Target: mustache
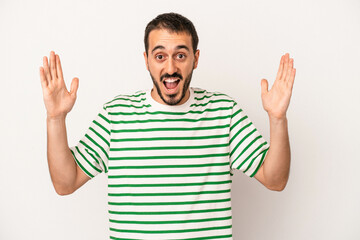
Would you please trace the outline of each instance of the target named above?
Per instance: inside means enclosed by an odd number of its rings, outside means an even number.
[[[171,74],[171,75],[167,73],[163,74],[160,78],[160,81],[163,81],[164,78],[179,78],[181,80],[183,79],[182,75],[175,72],[176,73]]]

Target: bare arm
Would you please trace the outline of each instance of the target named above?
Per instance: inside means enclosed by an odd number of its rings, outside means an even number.
[[[90,179],[76,164],[68,146],[65,120],[67,113],[71,111],[76,99],[76,94],[78,87],[78,81],[77,77],[72,80],[70,93],[67,91],[63,77],[60,60],[59,56],[52,52],[50,54],[50,65],[46,56],[43,59],[43,67],[40,67],[40,75],[44,101],[47,112],[47,155],[50,174],[55,189],[58,194],[63,195],[70,194],[76,190]]]
[[[287,123],[287,119],[279,120],[274,119],[270,119],[270,147],[263,164],[258,171],[254,177],[270,190],[281,191],[285,188],[289,177],[290,163],[290,147],[288,135]]]
[[[270,91],[268,91],[268,82],[264,78],[261,83],[262,87],[262,100],[264,109],[268,112],[270,124],[270,147],[263,164],[255,176],[255,178],[268,188],[272,190],[280,191],[284,189],[288,181],[290,168],[290,148],[287,123],[286,112],[289,105],[296,71],[293,67],[293,59],[289,59],[289,54],[285,54],[281,59],[277,77]]]

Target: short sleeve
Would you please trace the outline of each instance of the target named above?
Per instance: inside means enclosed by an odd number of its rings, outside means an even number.
[[[231,170],[236,169],[240,170],[248,176],[253,177],[257,172],[264,160],[266,154],[269,148],[269,145],[255,127],[254,125],[248,117],[238,105],[235,101],[234,105],[233,110],[231,117],[230,130],[230,164]]]
[[[110,136],[111,132],[110,127],[110,119],[108,113],[104,107],[100,111],[96,117],[92,122],[85,135],[78,143],[77,145],[70,148],[70,149],[75,160],[79,167],[91,178],[102,172],[108,173],[108,164],[110,144]]]

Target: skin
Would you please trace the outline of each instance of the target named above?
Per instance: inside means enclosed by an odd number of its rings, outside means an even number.
[[[275,81],[271,89],[268,91],[268,82],[266,79],[262,79],[261,84],[261,95],[263,107],[268,114],[270,125],[270,147],[263,164],[255,176],[255,178],[270,190],[278,191],[282,191],[285,187],[288,181],[290,168],[290,161],[291,157],[286,113],[289,105],[296,72],[296,70],[293,66],[294,60],[289,57],[289,53],[287,53],[281,57],[279,68]]]
[[[75,162],[68,146],[65,120],[67,113],[71,111],[76,99],[76,95],[79,83],[78,78],[74,78],[71,83],[70,92],[66,88],[62,72],[60,60],[59,56],[52,51],[50,54],[50,63],[47,57],[43,57],[43,67],[40,67],[40,77],[44,101],[47,112],[47,156],[49,169],[54,188],[59,195],[66,195],[73,192],[84,184],[90,179],[78,166]]]
[[[39,69],[44,101],[47,112],[47,155],[50,174],[56,192],[60,195],[65,195],[73,193],[90,179],[78,166],[75,162],[68,146],[65,119],[75,103],[79,82],[79,78],[73,78],[69,92],[66,88],[59,56],[52,51],[50,55],[50,62],[46,56],[43,59],[43,66]],[[188,100],[190,93],[188,86],[191,80],[192,72],[197,66],[199,58],[199,50],[193,51],[190,34],[184,33],[176,33],[161,29],[151,31],[149,38],[149,48],[148,53],[144,52],[145,64],[153,80],[154,85],[151,94],[154,100],[162,104],[172,104],[179,105],[184,103]],[[267,79],[261,79],[261,96],[264,109],[268,114],[270,123],[270,147],[263,164],[255,176],[257,180],[270,190],[279,191],[284,189],[288,181],[290,165],[290,147],[288,135],[286,112],[289,105],[296,71],[293,67],[293,62],[288,53],[282,56],[276,79],[271,89],[269,91]],[[172,75],[179,74],[181,79],[177,88],[170,95],[163,83],[165,74]]]
[[[191,94],[188,88],[190,83],[193,70],[197,68],[200,50],[193,51],[191,39],[191,35],[184,32],[177,33],[162,29],[157,29],[150,32],[149,37],[149,46],[148,53],[144,52],[144,56],[146,67],[152,77],[154,85],[151,94],[154,100],[162,104],[177,103],[169,105],[180,105],[186,102]],[[168,94],[163,82],[166,78],[161,78],[161,76],[174,74],[175,73],[182,76],[182,77],[175,93],[171,94]]]

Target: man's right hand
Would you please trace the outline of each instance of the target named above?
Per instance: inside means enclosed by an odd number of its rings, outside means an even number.
[[[76,95],[79,83],[79,79],[74,77],[71,83],[70,92],[67,89],[64,80],[60,60],[59,56],[52,51],[50,53],[50,64],[46,56],[43,57],[43,67],[40,67],[40,75],[43,94],[44,101],[47,112],[47,118],[52,119],[65,118],[68,112],[70,112],[74,104],[76,99]]]
[[[67,139],[65,119],[67,113],[71,111],[76,99],[76,94],[78,87],[78,79],[74,78],[71,84],[70,93],[67,89],[64,80],[59,56],[52,51],[50,52],[50,65],[46,56],[43,59],[43,67],[40,67],[40,74],[44,100],[47,112],[47,156],[51,178],[55,189],[58,194],[63,195],[70,194],[75,191],[90,179],[80,168],[76,163],[72,155],[68,145]]]

